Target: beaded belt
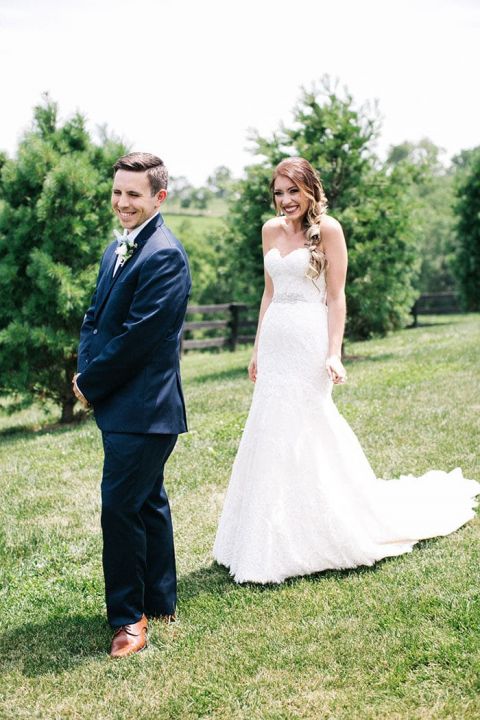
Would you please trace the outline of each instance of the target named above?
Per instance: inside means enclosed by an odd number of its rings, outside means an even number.
[[[300,293],[288,292],[278,293],[273,295],[272,302],[275,303],[287,303],[292,304],[300,302],[308,302],[304,296]]]

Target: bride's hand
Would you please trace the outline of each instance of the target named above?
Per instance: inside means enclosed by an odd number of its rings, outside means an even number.
[[[346,371],[341,360],[340,356],[336,355],[332,355],[327,358],[326,363],[326,369],[330,379],[335,384],[344,384],[347,379]]]
[[[258,354],[254,353],[249,363],[248,368],[248,374],[251,381],[254,382],[256,381],[257,371],[257,355]]]

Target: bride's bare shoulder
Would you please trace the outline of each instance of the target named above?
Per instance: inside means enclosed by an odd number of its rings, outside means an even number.
[[[262,228],[262,233],[269,235],[276,232],[284,226],[284,219],[281,217],[273,217],[265,222]]]
[[[262,243],[264,255],[275,246],[276,239],[284,226],[283,218],[279,217],[273,217],[265,222],[262,228]]]
[[[342,227],[338,220],[329,215],[324,215],[321,220],[320,225],[321,233],[328,233],[329,235],[337,233],[343,233]]]
[[[283,218],[279,217],[273,217],[265,222],[262,228],[262,242],[265,253],[274,246],[275,240],[282,231],[284,224]]]
[[[322,219],[320,225],[320,232],[325,248],[329,247],[344,246],[345,244],[345,240],[343,230],[341,224],[333,217],[326,215]]]

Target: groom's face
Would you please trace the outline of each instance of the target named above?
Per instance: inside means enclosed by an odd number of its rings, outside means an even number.
[[[153,196],[150,184],[146,171],[138,172],[123,170],[117,170],[114,177],[112,192],[112,207],[122,226],[128,230],[132,230],[147,221],[157,210],[167,195],[166,190],[161,190]]]

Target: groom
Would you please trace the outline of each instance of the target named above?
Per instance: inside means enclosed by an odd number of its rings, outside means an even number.
[[[101,491],[102,499],[103,563],[108,621],[115,630],[110,653],[112,657],[124,657],[145,649],[147,642],[147,616],[173,620],[176,606],[176,575],[172,524],[168,500],[163,484],[164,466],[175,445],[178,434],[186,431],[186,418],[179,371],[179,341],[191,285],[187,256],[181,244],[165,225],[159,209],[167,194],[168,171],[160,158],[147,153],[130,153],[115,162],[111,206],[125,231],[106,249],[101,262],[96,289],[82,325],[78,356],[78,371],[73,380],[74,393],[85,406],[92,405],[103,438],[104,462]]]

